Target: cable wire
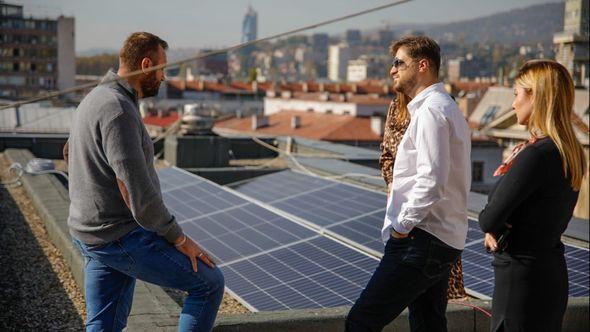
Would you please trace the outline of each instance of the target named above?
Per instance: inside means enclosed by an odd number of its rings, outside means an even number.
[[[373,176],[368,174],[356,173],[347,173],[339,175],[333,176],[327,176],[319,174],[302,165],[296,158],[296,156],[302,156],[298,154],[293,154],[288,151],[277,148],[265,142],[254,136],[250,136],[253,140],[253,141],[267,148],[291,159],[294,165],[305,173],[312,176],[328,179],[358,178],[365,178],[382,179],[378,176]],[[322,155],[326,158],[333,158],[332,155]]]
[[[486,316],[490,318],[492,317],[492,314],[488,311],[478,306],[466,303],[454,301],[448,301],[448,303],[458,305],[472,308],[482,313]]]
[[[222,54],[244,48],[251,45],[262,42],[287,36],[342,21],[374,12],[382,10],[412,1],[413,0],[399,0],[384,5],[378,6],[335,18],[294,29],[284,32],[228,47],[214,51],[204,53],[197,56],[165,64],[161,64],[144,69],[140,69],[118,77],[113,79],[92,82],[61,90],[44,94],[27,100],[13,103],[6,105],[0,106],[0,111],[6,109],[15,108],[24,105],[56,97],[67,94],[94,87],[100,84],[106,84],[125,79],[142,74],[146,74],[158,70],[166,68],[177,67],[185,63],[191,62],[212,56]]]
[[[16,162],[12,164],[8,169],[8,173],[16,173],[16,175],[13,179],[6,181],[0,182],[0,185],[7,186],[16,185],[14,186],[19,186],[22,184],[21,179],[24,174],[38,175],[51,174],[57,174],[63,176],[67,180],[69,180],[68,174],[64,172],[59,170],[51,169],[47,168],[49,164],[53,165],[53,161],[49,160],[41,159],[31,159],[24,168],[20,163]]]

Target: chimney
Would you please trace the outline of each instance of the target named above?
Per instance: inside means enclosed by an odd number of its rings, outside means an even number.
[[[291,127],[292,129],[296,129],[301,127],[301,117],[296,115],[293,115],[291,119]]]
[[[286,90],[281,92],[281,98],[288,99],[290,99],[292,96],[292,92],[288,90]]]
[[[329,100],[329,96],[330,96],[329,92],[322,92],[319,96],[320,101],[327,101]]]
[[[266,93],[266,97],[272,98],[276,97],[276,92],[273,90],[267,90]]]
[[[243,117],[243,113],[241,109],[237,109],[235,112],[235,115],[237,119],[242,119]]]
[[[302,91],[304,92],[308,92],[308,84],[307,82],[303,82],[302,85]]]
[[[252,130],[256,130],[260,128],[268,126],[269,123],[268,118],[267,116],[262,116],[252,115],[251,120],[252,118]]]
[[[383,136],[384,132],[384,121],[382,117],[380,116],[371,116],[371,129],[374,133],[378,135]]]
[[[15,128],[17,128],[21,126],[20,113],[19,106],[16,106],[15,109],[15,119],[16,121]]]
[[[251,86],[253,92],[257,92],[258,90],[258,85],[257,81],[252,81]]]
[[[186,70],[186,80],[189,81],[194,81],[194,77],[195,78],[190,67],[187,67]]]
[[[149,112],[147,103],[144,101],[140,101],[139,104],[139,109],[141,117],[144,118],[149,115],[148,114]]]

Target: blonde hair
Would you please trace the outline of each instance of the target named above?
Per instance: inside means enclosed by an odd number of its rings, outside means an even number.
[[[549,60],[532,60],[526,62],[520,69],[515,79],[515,83],[533,94],[533,110],[528,122],[528,127],[532,134],[538,132],[551,138],[556,145],[561,156],[564,175],[570,178],[572,187],[575,191],[579,191],[582,183],[586,165],[583,149],[574,132],[571,119],[573,108],[575,91],[573,81],[567,69],[557,62]]]

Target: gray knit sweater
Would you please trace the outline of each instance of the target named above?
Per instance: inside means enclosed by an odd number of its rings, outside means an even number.
[[[72,236],[87,244],[93,245],[114,241],[139,226],[165,237],[171,243],[181,235],[180,228],[163,203],[159,181],[153,165],[154,152],[152,142],[142,121],[139,113],[135,91],[126,81],[121,80],[100,85],[95,88],[85,97],[76,110],[69,138],[69,194],[71,202],[68,223]],[[124,183],[129,193],[130,209],[125,203],[117,184],[117,178]],[[108,72],[103,81],[119,78],[114,72]]]

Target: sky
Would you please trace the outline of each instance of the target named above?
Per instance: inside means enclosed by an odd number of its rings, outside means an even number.
[[[75,16],[76,22],[76,52],[92,49],[109,49],[118,50],[124,39],[133,31],[146,31],[156,34],[168,42],[171,48],[176,49],[182,48],[225,47],[239,43],[243,17],[250,4],[258,13],[258,38],[263,37],[392,2],[388,0],[189,0],[144,1],[136,0],[6,0],[4,2],[24,5],[25,15],[39,17]],[[403,23],[438,23],[465,20],[538,4],[561,1],[554,0],[414,0],[413,1],[363,16],[315,29],[309,32],[341,33],[347,29],[370,29]]]

